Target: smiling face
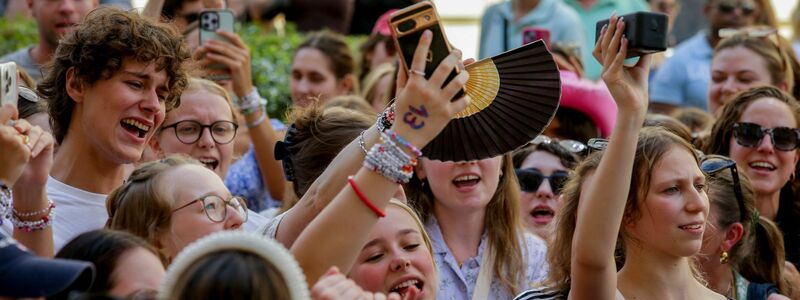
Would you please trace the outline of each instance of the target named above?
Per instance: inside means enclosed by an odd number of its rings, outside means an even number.
[[[33,16],[36,20],[40,39],[47,44],[54,50],[58,44],[58,40],[71,30],[77,24],[92,10],[98,6],[97,0],[27,0]]]
[[[221,222],[214,222],[209,218],[204,210],[202,201],[196,201],[190,205],[173,212],[170,225],[164,232],[158,232],[160,244],[169,258],[173,258],[186,246],[196,240],[212,233],[224,230],[235,230],[240,228],[244,219],[231,207],[226,205],[226,218]],[[227,199],[232,197],[219,176],[208,169],[198,165],[190,164],[176,167],[163,174],[164,178],[169,178],[169,183],[162,185],[166,195],[174,199],[173,210],[181,207],[197,199],[212,195]]]
[[[762,85],[769,85],[774,84],[768,69],[766,60],[761,56],[745,47],[741,46],[731,48],[727,48],[719,51],[714,57],[712,61],[711,72],[711,82],[709,88],[709,110],[717,116],[722,105],[733,99],[734,95],[749,88]]]
[[[422,167],[417,169],[418,176],[422,179],[426,179],[436,200],[434,205],[446,210],[456,212],[474,212],[478,210],[484,210],[497,190],[503,156],[468,162],[445,162],[433,160],[423,159],[421,163]]]
[[[778,192],[787,183],[795,169],[798,159],[797,150],[789,151],[783,151],[775,149],[770,137],[766,134],[757,147],[752,148],[739,145],[734,137],[730,138],[730,157],[737,162],[738,169],[747,174],[757,195],[768,195]],[[784,127],[797,128],[797,121],[786,103],[773,98],[762,98],[751,103],[743,112],[739,122],[755,123],[765,128]]]
[[[386,293],[395,292],[405,294],[409,286],[413,285],[420,289],[417,299],[434,299],[437,291],[437,280],[432,256],[416,221],[403,209],[393,205],[389,205],[386,210],[386,217],[379,220],[369,235],[369,241],[359,254],[356,262],[348,275],[354,282],[367,291]]]
[[[108,79],[101,78],[92,85],[75,83],[73,71],[68,73],[67,82],[69,96],[76,102],[67,137],[73,134],[82,134],[81,140],[85,141],[94,148],[96,152],[107,160],[120,164],[132,163],[140,159],[147,143],[164,120],[165,106],[164,101],[168,94],[166,71],[155,71],[155,64],[144,64],[125,59],[121,68]]]
[[[176,137],[176,128],[163,128],[152,143],[154,149],[159,150],[165,154],[182,153],[187,154],[198,160],[217,174],[220,178],[224,178],[231,163],[233,154],[234,143],[220,144],[215,142],[211,133],[211,128],[202,129],[201,137],[195,142],[191,144],[185,144]],[[233,122],[233,114],[227,101],[221,96],[202,89],[194,89],[184,93],[181,97],[181,105],[169,112],[163,124],[169,126],[179,122],[189,120],[198,122],[203,125],[209,125],[218,121],[228,121]]]
[[[560,195],[555,194],[551,187],[549,180],[544,180],[535,192],[531,192],[521,191],[520,209],[523,222],[530,231],[544,238],[549,237],[553,230],[551,224],[560,204],[561,200]],[[519,169],[535,169],[545,176],[550,176],[557,171],[568,171],[557,156],[545,151],[533,151],[522,163]]]
[[[651,177],[646,198],[641,203],[639,217],[634,220],[624,220],[627,232],[631,237],[639,241],[643,249],[650,252],[655,252],[674,257],[685,257],[693,255],[700,250],[709,208],[709,202],[705,189],[705,177],[699,168],[692,153],[678,145],[673,145],[654,166]]]
[[[295,55],[292,65],[292,73],[290,79],[290,87],[291,95],[294,105],[301,107],[307,107],[316,97],[323,103],[327,100],[336,96],[344,95],[350,91],[342,81],[337,78],[331,67],[331,63],[324,53],[315,48],[301,48]]]

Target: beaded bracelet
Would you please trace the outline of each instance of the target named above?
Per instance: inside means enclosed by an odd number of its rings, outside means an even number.
[[[55,209],[55,204],[51,201],[49,201],[49,205],[45,208],[37,211],[31,212],[20,212],[15,209],[13,209],[13,214],[17,216],[18,217],[32,217],[37,216],[48,213],[48,211],[53,209],[54,207]]]
[[[366,148],[365,140],[364,135],[366,131],[366,129],[359,134],[359,143],[362,150],[365,156],[368,154],[368,150]]]
[[[376,128],[381,132],[383,132],[391,127],[394,121],[394,117],[395,107],[393,103],[392,105],[386,108],[378,117],[376,121]]]
[[[408,182],[411,178],[413,174],[413,169],[417,163],[417,159],[409,156],[393,142],[389,139],[382,139],[382,143],[375,144],[364,159],[363,166],[368,169],[379,173],[391,181],[402,184]]]
[[[242,97],[236,102],[238,107],[240,111],[243,115],[248,116],[256,112],[259,108],[263,108],[267,105],[267,100],[261,97],[257,89],[253,87],[252,91],[248,94]]]
[[[423,155],[421,151],[416,147],[403,138],[395,132],[393,130],[389,129],[390,130],[385,131],[382,135],[386,136],[385,139],[389,139],[390,138],[411,151],[415,156],[420,157]]]
[[[40,219],[35,221],[24,221],[19,219],[16,215],[12,214],[10,220],[13,226],[17,229],[26,232],[30,232],[39,231],[51,226],[55,216],[54,204],[52,208],[50,208],[48,214]]]
[[[262,124],[267,119],[267,115],[266,112],[262,111],[262,113],[260,117],[255,121],[251,123],[247,123],[246,125],[248,129],[251,129],[256,127]]]
[[[0,225],[4,224],[3,223],[3,219],[9,218],[12,210],[12,200],[11,189],[2,182],[0,182]]]
[[[351,187],[361,201],[380,218],[385,217],[385,213],[372,203],[360,190],[357,186],[354,180],[354,176],[348,176],[348,182]]]

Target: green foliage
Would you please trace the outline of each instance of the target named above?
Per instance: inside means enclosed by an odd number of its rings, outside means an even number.
[[[29,20],[22,18],[0,18],[0,56],[13,52],[21,48],[32,45],[38,41],[38,36],[36,24],[33,20]]]
[[[275,30],[266,30],[256,24],[243,24],[237,31],[251,50],[253,83],[258,89],[262,96],[269,100],[267,111],[271,117],[285,120],[286,111],[292,106],[289,89],[289,81],[291,74],[291,65],[295,48],[304,41],[304,35],[298,32],[292,24],[287,24],[282,33]],[[4,55],[37,42],[38,36],[36,25],[33,20],[0,18],[0,55]],[[348,43],[356,54],[359,45],[364,41],[364,37],[347,37]]]

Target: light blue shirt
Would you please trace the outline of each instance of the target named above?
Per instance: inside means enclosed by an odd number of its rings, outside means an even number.
[[[619,16],[640,11],[650,11],[645,0],[598,0],[593,6],[585,10],[578,0],[563,0],[563,2],[574,9],[578,14],[582,23],[585,40],[581,48],[582,54],[582,60],[585,70],[586,77],[593,80],[599,79],[601,71],[601,66],[593,57],[591,53],[594,49],[595,39],[596,23],[601,20],[607,20],[615,10]]]
[[[650,98],[652,102],[663,103],[678,106],[689,106],[707,110],[707,102],[708,88],[710,81],[710,70],[713,51],[706,37],[706,31],[701,31],[691,38],[678,45],[675,50],[674,55],[665,61],[657,70],[650,85]]]
[[[581,47],[585,38],[583,32],[577,29],[582,25],[578,15],[575,11],[560,0],[542,0],[536,7],[517,22],[514,19],[511,9],[511,2],[507,1],[493,5],[487,8],[481,20],[481,30],[479,52],[480,59],[490,57],[521,46],[522,42],[522,31],[527,27],[541,27],[550,31],[551,42],[560,42],[569,43]],[[504,19],[507,25],[504,33]],[[505,40],[508,44],[504,45]]]
[[[478,276],[482,263],[481,259],[487,243],[487,233],[483,234],[476,256],[468,259],[460,266],[444,240],[437,220],[432,215],[427,222],[425,228],[431,240],[434,259],[438,268],[439,283],[437,295],[437,300],[446,300],[461,299],[468,300],[472,299]],[[525,282],[518,283],[521,290],[525,290],[530,288],[533,284],[541,282],[546,279],[548,272],[548,266],[546,260],[546,245],[543,240],[525,231],[523,240],[521,244],[525,268]],[[488,299],[511,299],[515,296],[503,286],[500,281],[494,278],[491,284]]]
[[[259,168],[254,149],[251,143],[247,152],[238,160],[231,165],[223,182],[233,195],[242,197],[246,200],[248,208],[256,212],[261,212],[268,209],[280,206],[280,199],[276,200],[271,197],[268,189],[265,185],[262,179],[262,174]],[[278,120],[274,119],[270,119],[271,124],[275,131],[280,131],[285,130],[285,125]]]

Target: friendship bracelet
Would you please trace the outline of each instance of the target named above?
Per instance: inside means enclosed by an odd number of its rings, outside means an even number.
[[[421,151],[416,147],[403,138],[394,131],[390,129],[382,133],[388,136],[392,139],[396,141],[401,145],[405,147],[411,151],[416,157],[420,157],[423,155]]]
[[[55,209],[55,205],[50,199],[48,207],[42,209],[37,211],[31,212],[20,212],[15,209],[13,209],[13,214],[17,216],[18,217],[32,217],[42,215],[48,213],[48,211],[53,209],[54,207]]]
[[[385,213],[377,207],[361,192],[356,183],[353,176],[348,176],[348,180],[349,184],[355,193],[362,202],[380,218],[385,217]]]
[[[250,93],[238,99],[243,100],[237,103],[240,111],[243,115],[248,116],[256,112],[258,108],[262,108],[266,106],[267,100],[261,97],[257,89],[253,87]]]
[[[362,150],[365,156],[368,154],[368,150],[366,149],[364,137],[366,130],[363,130],[359,135],[359,143]]]
[[[2,182],[0,182],[0,225],[4,224],[3,223],[3,219],[9,218],[11,213],[12,201],[11,189]]]
[[[35,221],[24,221],[19,219],[16,215],[12,214],[10,220],[13,226],[17,229],[26,232],[30,232],[39,231],[51,226],[53,221],[55,217],[55,210],[51,208],[46,216],[44,216],[40,219]]]
[[[397,146],[391,139],[385,139],[381,136],[382,143],[375,144],[364,159],[363,166],[368,169],[379,173],[391,181],[401,184],[409,182],[413,174],[414,167],[417,163],[417,159],[411,157]]]
[[[248,129],[251,129],[256,127],[260,125],[267,119],[267,113],[262,111],[262,113],[260,117],[255,121],[251,123],[247,123],[246,125]]]

